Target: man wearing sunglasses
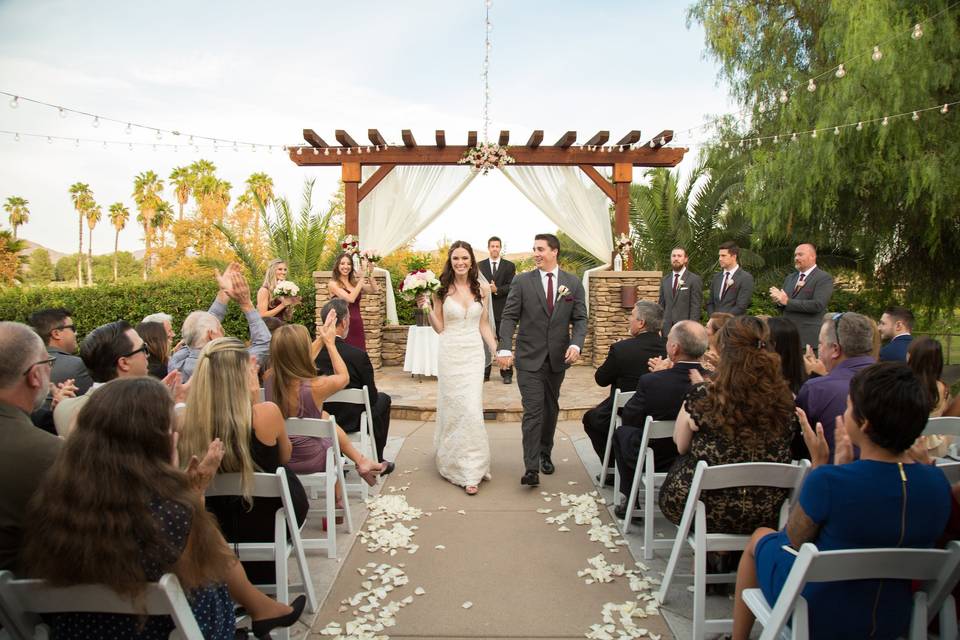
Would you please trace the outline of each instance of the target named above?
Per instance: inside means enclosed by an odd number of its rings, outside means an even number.
[[[93,381],[82,360],[76,354],[78,344],[76,328],[70,310],[65,308],[46,308],[29,315],[28,323],[44,342],[50,356],[56,358],[50,377],[52,384],[59,384],[72,379],[78,396],[87,392]],[[52,398],[49,393],[43,407],[49,409]]]

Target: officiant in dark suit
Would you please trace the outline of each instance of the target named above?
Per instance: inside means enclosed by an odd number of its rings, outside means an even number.
[[[499,237],[493,236],[488,241],[489,258],[479,262],[478,267],[482,275],[490,282],[496,333],[499,341],[502,314],[510,289],[511,284],[516,274],[516,268],[514,263],[501,257],[502,243]],[[513,367],[500,371],[504,385],[512,383]],[[488,365],[484,372],[484,380],[488,381],[490,377],[490,366]]]
[[[660,289],[659,298],[659,304],[663,310],[663,325],[660,334],[667,336],[672,326],[681,320],[692,320],[700,323],[702,313],[703,295],[703,283],[701,277],[687,269],[689,258],[684,247],[675,247],[671,253],[671,263],[672,271],[663,278]]]
[[[802,243],[795,248],[795,272],[787,276],[782,289],[771,287],[769,291],[771,298],[782,311],[782,315],[796,324],[800,335],[801,345],[808,345],[816,351],[819,343],[819,334],[834,287],[833,276],[817,267],[817,249],[812,243]]]

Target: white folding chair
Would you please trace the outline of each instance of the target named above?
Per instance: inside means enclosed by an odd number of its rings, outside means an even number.
[[[348,434],[351,440],[358,443],[361,452],[375,462],[380,462],[376,449],[376,443],[373,424],[373,415],[369,398],[368,386],[364,385],[361,389],[344,389],[327,398],[323,403],[343,403],[361,405],[365,408],[360,417],[360,428],[357,432]],[[368,499],[369,486],[357,475],[357,481],[343,486],[348,490],[357,490],[364,502]],[[355,464],[347,459],[344,463],[346,469],[355,469]]]
[[[274,541],[256,542],[230,542],[230,546],[235,549],[241,561],[263,561],[274,562],[276,585],[257,585],[262,591],[275,593],[279,602],[290,603],[290,590],[303,591],[307,597],[307,607],[310,612],[317,611],[317,600],[313,584],[310,578],[304,547],[291,498],[284,468],[280,467],[275,474],[255,473],[252,498],[281,498],[281,507],[275,514]],[[206,497],[242,495],[242,473],[216,474],[206,491]],[[289,584],[288,562],[291,555],[295,556],[302,583]],[[275,630],[279,640],[289,640],[288,628]]]
[[[937,468],[943,471],[949,482],[952,485],[960,481],[960,462],[948,462],[944,463],[938,463]]]
[[[960,452],[960,417],[936,417],[929,418],[921,435],[926,436],[935,435],[946,436],[950,436],[954,439],[949,448],[952,455],[958,455]]]
[[[336,531],[336,516],[344,515],[347,533],[354,531],[348,495],[345,489],[344,461],[337,436],[336,420],[332,417],[328,419],[304,418],[287,418],[285,422],[287,434],[331,439],[332,445],[326,451],[325,471],[306,474],[296,474],[306,489],[315,495],[315,489],[322,489],[325,505],[320,509],[311,508],[309,513],[322,513],[327,521],[327,537],[303,539],[305,549],[326,549],[329,559],[337,556]],[[336,490],[335,486],[338,481],[343,488],[342,495],[343,508],[338,508],[336,504]]]
[[[657,596],[660,602],[665,602],[681,551],[685,543],[692,549],[694,556],[694,576],[693,639],[702,640],[706,633],[729,633],[732,629],[732,619],[717,619],[709,620],[705,619],[706,584],[735,581],[735,573],[706,575],[706,553],[713,551],[743,551],[751,535],[716,533],[708,532],[706,522],[706,508],[700,496],[703,491],[740,487],[772,487],[790,490],[789,498],[782,504],[779,527],[786,525],[790,504],[797,494],[810,464],[808,460],[801,460],[798,465],[775,463],[745,463],[711,466],[704,461],[698,462],[682,517],[661,586]],[[691,525],[695,531],[690,534]]]
[[[643,559],[652,559],[654,548],[663,549],[672,547],[673,541],[668,539],[654,540],[654,529],[655,493],[662,484],[667,475],[666,472],[655,472],[655,458],[653,450],[648,447],[651,439],[673,437],[675,421],[655,421],[649,415],[645,421],[634,474],[628,498],[626,513],[622,529],[624,534],[628,533],[640,487],[644,489],[644,514]]]
[[[13,574],[8,571],[0,571],[0,608],[4,613],[4,628],[12,638],[48,638],[49,629],[40,619],[41,614],[76,612],[91,612],[136,615],[167,615],[171,617],[175,626],[168,638],[187,640],[203,640],[203,636],[179,582],[175,574],[164,574],[158,582],[146,585],[143,598],[136,600],[118,594],[106,586],[94,584],[78,585],[66,587],[52,587],[42,580],[15,580]]]
[[[946,550],[932,549],[902,549],[898,548],[821,551],[812,543],[804,543],[798,552],[789,549],[798,556],[775,603],[771,607],[759,588],[745,589],[742,594],[744,601],[756,617],[763,629],[759,640],[806,640],[809,636],[808,604],[801,594],[807,583],[873,579],[892,579],[925,581],[923,587],[914,594],[909,636],[910,640],[927,639],[927,627],[939,612],[940,640],[957,640],[957,622],[955,604],[951,591],[960,576],[960,541],[951,541]]]
[[[596,480],[596,486],[601,487],[606,486],[606,478],[610,463],[613,438],[616,428],[622,424],[619,412],[629,399],[634,395],[635,391],[625,392],[615,388],[613,399],[612,413],[609,424],[608,432],[602,464],[600,473]],[[614,476],[615,498],[618,494],[619,481],[616,474]]]

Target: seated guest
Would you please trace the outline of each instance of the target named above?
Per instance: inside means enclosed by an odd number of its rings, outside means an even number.
[[[636,392],[625,405],[622,412],[623,425],[614,433],[613,450],[620,476],[620,489],[624,496],[628,496],[635,472],[644,424],[648,416],[655,420],[675,420],[691,387],[690,371],[704,372],[699,360],[707,348],[708,342],[705,329],[697,322],[686,320],[674,324],[667,338],[666,349],[672,367],[642,376],[639,380]],[[657,438],[649,441],[649,446],[654,452],[656,473],[668,471],[678,455],[676,446],[670,438]],[[626,503],[616,510],[617,517],[625,517]]]
[[[937,340],[927,337],[921,337],[911,342],[907,354],[907,363],[931,398],[931,407],[930,417],[939,417],[943,415],[950,400],[949,387],[941,380],[944,364],[942,345]],[[947,454],[951,440],[950,436],[930,435],[925,438],[929,455],[935,457],[941,457]]]
[[[147,347],[148,365],[148,374],[158,379],[164,379],[168,373],[167,368],[172,346],[172,339],[166,331],[163,324],[155,322],[142,322],[136,326],[136,332],[143,340]]]
[[[269,353],[270,334],[251,300],[249,285],[240,272],[239,265],[232,263],[223,274],[215,274],[220,289],[208,311],[193,311],[185,320],[181,331],[185,347],[176,351],[169,360],[167,372],[180,371],[182,382],[187,382],[192,375],[201,351],[209,342],[224,335],[221,323],[226,314],[228,301],[235,300],[248,321],[251,343],[249,349],[250,355],[256,357],[260,365]]]
[[[350,320],[349,307],[345,300],[334,298],[321,309],[321,317],[327,318],[332,310],[337,317],[335,349],[345,362],[349,375],[348,389],[360,389],[367,386],[372,413],[375,443],[378,460],[383,460],[383,452],[387,441],[390,422],[391,396],[377,389],[372,364],[366,352],[347,343],[345,339],[350,331]],[[360,416],[366,410],[361,405],[325,402],[322,408],[336,418],[337,423],[347,433],[357,432],[361,427]],[[329,350],[323,348],[315,360],[317,374],[330,375],[334,373]]]
[[[170,314],[159,312],[144,317],[141,323],[160,323],[163,327],[165,332],[171,343],[176,334],[173,329],[173,318]]]
[[[27,504],[43,476],[53,463],[62,445],[61,439],[34,426],[30,419],[30,413],[42,405],[47,396],[51,371],[54,362],[37,333],[26,325],[13,322],[0,322],[0,488],[0,570],[15,570],[15,561],[21,547]]]
[[[272,600],[251,586],[213,519],[203,507],[202,491],[214,472],[223,448],[218,442],[205,454],[203,463],[194,458],[185,474],[175,467],[173,402],[165,386],[150,377],[118,381],[97,391],[79,414],[76,429],[30,502],[22,561],[26,576],[44,579],[57,586],[99,583],[136,600],[148,582],[155,582],[165,573],[174,573],[187,592],[189,604],[205,638],[234,639],[234,598],[250,611],[257,636],[275,626],[289,626],[298,618],[306,599],[291,607]],[[166,638],[175,627],[169,616],[141,616],[103,613],[63,613],[43,616],[52,631],[51,637]]]
[[[612,411],[614,392],[618,389],[622,391],[635,391],[640,378],[649,371],[648,360],[666,355],[664,338],[660,335],[663,319],[663,309],[657,304],[646,301],[638,301],[631,312],[629,330],[632,337],[612,344],[606,360],[595,372],[595,380],[598,386],[610,386],[610,395],[598,405],[585,413],[581,421],[598,457],[602,460],[604,455]]]
[[[81,345],[80,354],[94,381],[87,394],[61,401],[55,409],[53,416],[57,431],[62,436],[67,436],[71,430],[77,414],[89,398],[92,392],[108,382],[117,378],[141,377],[148,375],[148,361],[146,344],[129,324],[122,320],[97,327],[88,334]]]
[[[802,347],[799,332],[796,325],[792,320],[782,317],[771,317],[766,320],[770,333],[770,346],[780,357],[781,371],[792,392],[796,395],[806,380],[807,375],[804,364]]]
[[[755,531],[740,561],[737,575],[733,638],[747,639],[754,619],[742,599],[743,589],[759,586],[768,602],[775,603],[796,556],[782,548],[786,545],[798,550],[803,543],[813,542],[820,551],[893,547],[930,548],[935,544],[947,524],[951,506],[950,487],[943,473],[935,467],[915,463],[907,452],[924,428],[930,408],[929,398],[921,384],[904,363],[881,363],[860,370],[850,381],[847,408],[836,426],[835,465],[827,463],[831,450],[819,423],[815,433],[803,418],[804,435],[812,455],[813,470],[807,476],[784,531],[762,528]],[[807,584],[802,595],[807,600],[811,638],[894,638],[907,636],[913,602],[910,581],[858,580]],[[860,448],[860,460],[852,461],[852,444]]]
[[[878,324],[881,339],[888,341],[880,350],[879,361],[905,361],[908,348],[913,338],[911,334],[914,321],[914,315],[910,310],[900,306],[892,306],[885,309]]]
[[[81,359],[75,355],[78,345],[76,328],[70,310],[63,308],[52,308],[38,311],[30,315],[28,323],[43,340],[50,355],[56,357],[50,377],[52,383],[56,384],[72,379],[79,395],[86,392],[92,384],[92,379]],[[44,406],[49,407],[51,398],[49,394]]]
[[[695,385],[690,391],[676,419],[674,441],[680,456],[669,471],[660,492],[659,503],[662,512],[673,524],[679,524],[684,510],[697,463],[704,459],[710,466],[749,462],[772,462],[789,463],[791,459],[791,443],[796,427],[793,395],[780,372],[779,355],[766,349],[767,329],[762,320],[749,316],[738,316],[728,321],[717,335],[720,359],[713,376],[707,383]],[[787,495],[786,490],[766,487],[724,489],[707,492],[702,498],[706,506],[707,523],[710,531],[734,534],[750,533],[760,526],[776,525],[782,503]]]
[[[714,371],[719,360],[719,350],[717,346],[717,334],[729,320],[734,317],[732,314],[723,312],[715,312],[710,315],[706,325],[706,331],[709,342],[709,346],[707,351],[702,358],[702,365],[708,371]]]
[[[833,434],[836,418],[844,413],[851,379],[856,372],[874,363],[873,348],[875,331],[872,320],[860,314],[850,312],[827,314],[821,327],[819,339],[818,359],[824,365],[825,375],[807,380],[797,394],[796,405],[803,410],[813,424],[823,423],[826,439],[832,450],[834,438]]]

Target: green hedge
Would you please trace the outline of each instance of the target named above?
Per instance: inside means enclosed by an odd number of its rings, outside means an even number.
[[[81,288],[53,287],[19,287],[0,290],[0,319],[24,322],[33,311],[50,307],[65,307],[71,310],[80,336],[103,324],[123,319],[135,325],[147,315],[158,312],[170,313],[174,318],[174,327],[178,334],[183,321],[189,313],[195,310],[207,310],[217,292],[217,286],[212,278],[197,279],[168,279],[132,284],[104,284]],[[315,320],[315,289],[311,279],[296,282],[301,290],[302,304],[296,307],[292,322],[304,324],[313,332]],[[236,304],[230,303],[223,325],[226,334],[246,339],[249,333],[246,321]],[[250,285],[254,297],[259,283]]]

